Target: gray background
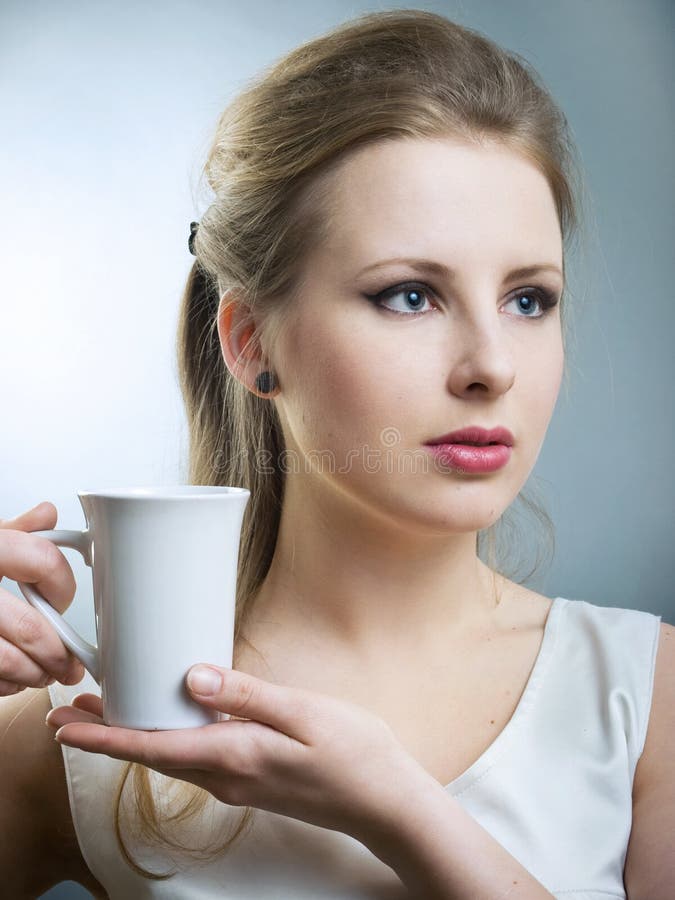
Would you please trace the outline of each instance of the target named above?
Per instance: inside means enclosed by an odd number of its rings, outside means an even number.
[[[4,214],[0,219],[0,389],[4,423],[0,445],[0,516],[7,518],[47,498],[59,508],[58,527],[81,528],[85,524],[75,492],[85,487],[182,481],[186,431],[176,380],[173,344],[180,292],[192,260],[186,248],[189,221],[199,217],[209,200],[195,190],[203,158],[220,110],[248,77],[295,45],[362,11],[413,6],[441,12],[524,55],[535,65],[568,117],[581,152],[592,200],[585,251],[571,274],[580,301],[568,385],[562,393],[533,476],[556,524],[556,556],[548,572],[529,584],[547,594],[651,611],[675,622],[673,534],[673,340],[675,320],[673,239],[675,120],[673,109],[675,7],[670,0],[472,0],[434,3],[246,2],[14,2],[0,5],[1,192]],[[90,574],[78,554],[66,550],[80,585],[67,617],[90,642],[95,640]],[[68,881],[43,896],[53,898],[90,896]],[[13,581],[2,585],[21,596]]]

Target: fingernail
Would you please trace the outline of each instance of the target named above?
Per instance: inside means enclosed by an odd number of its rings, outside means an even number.
[[[216,692],[220,687],[222,682],[220,673],[210,667],[204,666],[196,666],[191,669],[188,674],[188,687],[195,693],[204,695],[208,695]]]

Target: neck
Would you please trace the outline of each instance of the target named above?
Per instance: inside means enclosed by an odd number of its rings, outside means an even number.
[[[329,489],[300,491],[296,479],[288,478],[278,536],[271,566],[246,616],[246,635],[270,635],[291,632],[318,645],[350,653],[361,662],[391,661],[392,650],[399,654],[442,651],[450,639],[462,644],[468,636],[481,633],[494,624],[498,592],[504,581],[476,557],[476,531],[449,534],[411,516],[403,522],[371,508],[357,505],[353,498]]]

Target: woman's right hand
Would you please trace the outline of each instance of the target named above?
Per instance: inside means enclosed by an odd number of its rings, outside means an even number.
[[[14,694],[28,687],[43,687],[57,680],[65,684],[77,684],[84,677],[84,666],[68,649],[47,618],[24,599],[0,587],[0,697]],[[30,532],[55,528],[58,515],[56,507],[48,501],[9,520],[0,520],[0,581],[4,577],[33,584],[38,592],[62,614],[69,606],[75,595],[76,583],[71,566],[58,547],[45,537],[31,536]]]

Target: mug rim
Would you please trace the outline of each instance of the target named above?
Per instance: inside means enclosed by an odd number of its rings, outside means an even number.
[[[225,486],[180,484],[178,485],[147,485],[78,490],[77,494],[79,498],[87,497],[107,499],[160,500],[189,500],[199,498],[220,499],[227,496],[240,497],[251,494],[248,488],[236,486]]]

